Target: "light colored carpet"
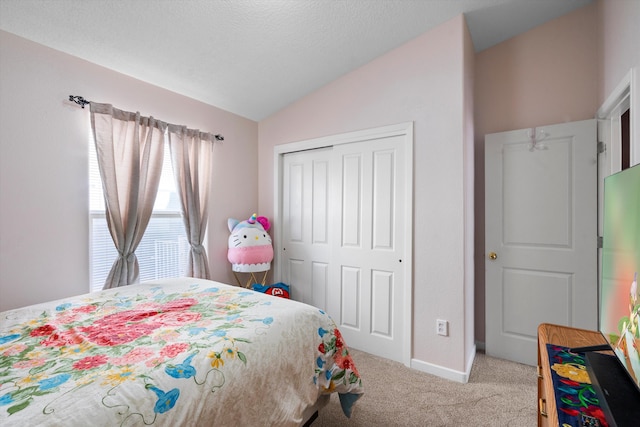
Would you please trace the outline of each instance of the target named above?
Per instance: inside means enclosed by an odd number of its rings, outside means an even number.
[[[347,419],[342,412],[337,395],[332,395],[329,403],[320,413],[312,427],[355,426],[451,426],[528,427],[537,426],[537,375],[534,367],[494,358],[478,352],[473,364],[469,382],[465,384],[444,379],[406,367],[402,364],[355,350],[350,351],[363,380],[365,393],[356,404],[351,418]]]

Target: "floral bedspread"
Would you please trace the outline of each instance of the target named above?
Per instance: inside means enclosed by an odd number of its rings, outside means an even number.
[[[318,309],[301,303],[202,279],[182,278],[140,284],[0,313],[0,425],[77,426],[190,425],[242,426],[297,425],[303,421],[303,412],[324,394],[339,393],[343,409],[349,417],[353,404],[363,392],[360,376],[335,324],[325,313]]]

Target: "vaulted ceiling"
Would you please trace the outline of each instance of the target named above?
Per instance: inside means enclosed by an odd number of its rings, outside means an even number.
[[[263,119],[298,99],[411,39],[461,14],[465,14],[476,53],[587,4],[594,0],[54,0],[0,0],[0,29],[256,121]]]

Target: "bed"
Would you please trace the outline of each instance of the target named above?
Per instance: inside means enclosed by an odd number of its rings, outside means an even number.
[[[132,426],[137,425],[182,426],[297,426],[307,424],[333,393],[337,393],[345,416],[349,417],[356,401],[363,393],[362,380],[339,331],[329,316],[315,307],[242,288],[202,279],[181,278],[142,283],[0,313],[0,425],[79,426]]]

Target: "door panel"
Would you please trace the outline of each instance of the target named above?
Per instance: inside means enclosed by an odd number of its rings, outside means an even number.
[[[311,284],[311,297],[312,305],[326,310],[326,291],[329,274],[329,264],[325,262],[312,261],[311,264],[312,271]],[[303,280],[296,280],[297,283],[301,283]]]
[[[362,226],[361,222],[362,204],[362,160],[359,153],[345,156],[342,160],[343,167],[340,174],[342,177],[341,183],[343,196],[341,205],[342,229],[341,247],[354,247],[359,248],[361,245],[361,234]]]
[[[393,273],[384,271],[374,270],[372,274],[372,334],[388,338],[391,338],[393,333],[393,321],[392,317],[393,311],[393,296],[394,294]]]
[[[304,241],[303,219],[305,213],[303,212],[304,200],[304,167],[307,166],[300,162],[295,162],[295,159],[289,158],[290,163],[287,169],[289,173],[288,181],[289,185],[289,192],[286,196],[285,201],[289,203],[287,210],[289,216],[286,225],[290,242],[300,243]]]
[[[394,242],[394,209],[395,205],[394,198],[394,178],[395,154],[392,150],[376,151],[373,158],[373,190],[372,245],[374,249],[387,249],[392,250]]]
[[[534,144],[531,130],[520,130],[487,135],[485,143],[485,227],[486,254],[496,253],[495,259],[486,258],[486,348],[489,355],[534,365],[537,361],[537,325],[546,322],[589,329],[597,329],[597,167],[596,120],[550,125],[537,130],[538,137]]]
[[[503,206],[505,210],[504,217],[504,243],[511,246],[569,247],[572,240],[570,234],[572,230],[571,217],[573,197],[571,157],[572,147],[572,139],[562,138],[554,142],[553,150],[544,150],[532,154],[524,143],[503,146],[503,165],[504,181]]]
[[[360,331],[362,326],[360,320],[361,304],[360,306],[361,298],[360,296],[361,292],[361,270],[357,268],[342,266],[341,273],[341,295],[340,306],[340,325],[349,327]]]
[[[504,269],[504,284],[508,285],[503,287],[504,300],[511,302],[504,307],[503,332],[507,334],[525,337],[530,336],[530,331],[537,328],[540,323],[567,324],[570,320],[570,312],[565,308],[570,307],[571,275],[540,271],[534,271],[519,269]],[[548,295],[554,295],[551,300]],[[542,306],[545,310],[539,310]]]

